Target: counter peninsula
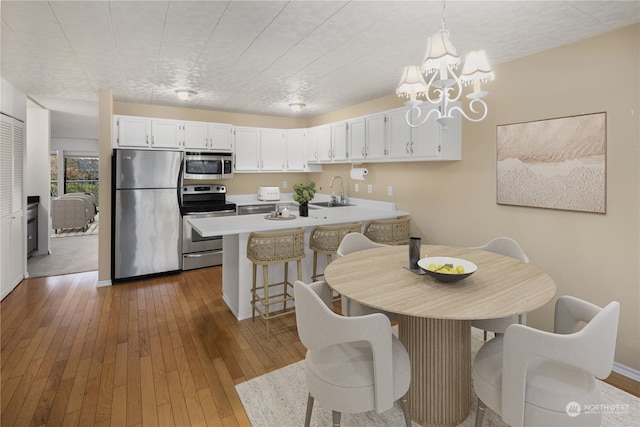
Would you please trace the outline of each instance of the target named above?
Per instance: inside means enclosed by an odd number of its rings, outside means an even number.
[[[310,283],[313,253],[308,247],[309,234],[315,225],[334,225],[360,221],[364,223],[371,220],[396,218],[410,213],[403,211],[396,211],[394,203],[378,202],[352,199],[353,206],[322,208],[309,207],[309,217],[300,217],[296,208],[290,211],[296,218],[289,220],[274,220],[266,219],[264,214],[190,219],[190,223],[194,230],[204,237],[223,236],[223,299],[238,320],[251,318],[251,305],[252,263],[246,258],[246,247],[249,234],[254,231],[264,232],[285,230],[305,227],[305,238],[306,256],[303,262],[302,280]],[[281,281],[283,276],[283,265],[270,266],[269,277],[271,282]],[[318,258],[320,272],[324,269],[325,257]],[[296,278],[295,265],[290,265],[290,277]],[[261,269],[258,269],[257,283],[262,283]]]

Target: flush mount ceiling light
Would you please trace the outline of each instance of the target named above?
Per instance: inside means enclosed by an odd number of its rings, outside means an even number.
[[[296,113],[300,112],[305,108],[305,104],[301,103],[292,103],[288,105],[290,106],[289,107],[292,111]]]
[[[437,121],[446,129],[448,123],[453,119],[452,112],[457,111],[466,119],[475,122],[481,121],[486,117],[488,110],[488,105],[481,99],[489,93],[481,90],[480,81],[494,80],[494,74],[489,64],[484,50],[473,51],[467,54],[462,72],[458,77],[454,71],[460,63],[460,58],[457,53],[449,38],[449,33],[445,26],[445,1],[442,1],[442,29],[427,39],[425,56],[422,66],[416,65],[405,66],[402,77],[396,91],[397,95],[409,98],[405,105],[411,106],[406,115],[407,122],[412,128],[422,126],[433,113]],[[470,100],[468,108],[473,117],[468,115],[460,106],[450,104],[458,100],[462,93],[462,86],[473,82],[473,93],[466,95]],[[426,97],[426,102],[440,107],[431,109],[421,122],[419,121],[422,111],[418,106],[424,102],[416,98],[420,96]],[[436,97],[432,98],[430,92],[435,93]],[[428,79],[427,83],[424,77]]]
[[[184,101],[189,101],[193,100],[196,96],[197,92],[190,90],[181,89],[175,91],[179,98]]]

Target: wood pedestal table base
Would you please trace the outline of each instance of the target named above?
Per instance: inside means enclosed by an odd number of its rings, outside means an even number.
[[[471,377],[470,379],[471,360],[470,321],[423,318],[399,315],[399,338],[409,353],[412,369],[412,378],[409,393],[409,400],[413,420],[425,426],[458,425],[466,419],[470,410]]]

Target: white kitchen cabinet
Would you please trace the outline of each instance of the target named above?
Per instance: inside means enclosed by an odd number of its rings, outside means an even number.
[[[260,167],[260,151],[260,128],[244,127],[234,127],[234,134],[235,158],[235,171],[259,171]]]
[[[348,132],[350,149],[349,150],[349,160],[375,160],[384,159],[386,154],[386,113],[375,114],[348,121]]]
[[[436,158],[440,156],[440,125],[433,116],[422,126],[415,128],[411,128],[406,121],[406,113],[409,108],[406,107],[388,112],[388,142],[388,159],[431,158]],[[429,106],[421,106],[423,116],[428,113]]]
[[[24,123],[20,121],[4,115],[0,115],[0,298],[3,298],[21,282],[25,273],[26,247],[26,223],[24,216],[26,205],[26,198],[24,194],[25,149],[24,134]]]
[[[318,144],[320,129],[322,127],[315,127],[307,129],[307,146],[306,150],[307,154],[306,156],[307,162],[313,163],[317,163],[319,159],[318,158]]]
[[[186,122],[183,124],[184,128],[184,148],[191,150],[204,150],[208,149],[208,124],[205,122]]]
[[[369,160],[380,159],[384,159],[386,156],[386,140],[387,134],[386,130],[387,124],[387,115],[383,113],[384,114],[376,114],[365,117],[366,137],[365,157]]]
[[[283,130],[272,129],[260,129],[260,170],[265,171],[280,171],[284,170],[286,161],[284,148],[285,142]]]
[[[348,158],[348,122],[340,122],[338,123],[334,123],[331,128],[332,130],[332,161],[336,162],[341,161],[346,161]]]
[[[306,131],[303,129],[292,129],[284,131],[284,135],[286,152],[286,162],[285,169],[288,171],[305,171],[306,167]]]
[[[182,128],[182,122],[175,120],[151,119],[151,148],[161,148],[180,149],[182,146],[183,133]]]
[[[321,126],[318,130],[317,143],[317,157],[319,162],[330,162],[332,159],[332,125]]]
[[[183,123],[183,147],[187,150],[216,151],[221,151],[228,152],[232,150],[232,126],[227,124],[220,124],[214,123],[189,121]]]
[[[366,148],[367,144],[366,131],[365,118],[364,117],[348,121],[348,135],[350,158],[352,160],[362,160],[366,159]]]
[[[114,147],[148,148],[150,145],[151,119],[143,117],[127,116],[114,116]]]

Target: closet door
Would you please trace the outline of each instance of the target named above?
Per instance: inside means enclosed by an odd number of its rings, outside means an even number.
[[[26,201],[24,194],[24,166],[25,162],[24,149],[24,123],[1,114],[0,119],[0,292],[0,297],[4,298],[24,277],[26,254],[26,228],[24,222],[24,212]]]

